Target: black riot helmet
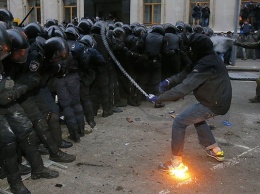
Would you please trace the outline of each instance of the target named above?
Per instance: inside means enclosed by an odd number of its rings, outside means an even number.
[[[161,35],[165,35],[165,33],[164,29],[162,25],[154,25],[156,26],[152,26],[151,32],[155,32],[161,34]]]
[[[89,35],[85,35],[77,42],[80,42],[87,46],[88,47],[93,47],[94,46],[94,42],[93,38]]]
[[[13,23],[14,18],[13,17],[12,13],[8,10],[4,9],[0,9],[0,21],[2,21],[6,23],[8,27],[8,28],[12,28],[11,27]]]
[[[67,39],[67,37],[65,33],[63,31],[59,26],[53,25],[54,26],[50,26],[47,31],[48,35],[49,38],[54,37],[60,37],[64,39]]]
[[[1,61],[9,55],[11,54],[11,50],[12,42],[11,38],[7,32],[4,28],[0,26],[0,59]]]
[[[178,30],[174,25],[170,23],[166,23],[164,26],[165,33],[169,33],[176,34]]]
[[[117,39],[123,40],[125,36],[125,32],[124,29],[123,29],[120,27],[116,27],[113,31],[113,37],[115,38],[119,38]]]
[[[123,25],[123,23],[121,22],[116,22],[114,23],[115,27],[122,27]]]
[[[80,36],[78,30],[74,27],[67,27],[64,33],[66,34],[68,39],[71,40],[77,40]]]
[[[181,22],[177,23],[176,24],[176,28],[178,29],[178,33],[181,33],[186,31],[185,28],[185,23]]]
[[[193,29],[191,25],[187,23],[184,24],[185,30],[187,33],[193,33]]]
[[[193,29],[194,32],[199,33],[204,33],[203,28],[201,25],[195,25]]]
[[[108,30],[114,30],[116,26],[114,24],[110,23],[109,25],[108,23]]]
[[[78,25],[78,26],[81,30],[82,34],[90,34],[91,26],[93,25],[86,19],[84,19],[80,21]]]
[[[127,35],[132,34],[132,30],[129,24],[123,24],[122,28],[123,28],[126,34]]]
[[[10,57],[12,62],[19,63],[25,63],[27,59],[29,48],[29,44],[26,38],[26,35],[21,31],[17,29],[8,29],[7,31],[12,40],[12,49]]]
[[[58,59],[60,60],[64,60],[68,57],[69,53],[69,48],[68,44],[65,39],[64,39],[60,37],[54,37],[47,39],[43,46],[44,51],[46,58],[51,59],[49,60],[54,60]]]
[[[91,33],[96,34],[100,34],[101,32],[101,30],[103,26],[106,27],[105,25],[106,25],[104,21],[99,21],[95,23],[91,28]]]
[[[136,27],[140,26],[140,23],[136,22],[131,24],[130,25],[130,26],[132,30],[133,31]]]
[[[53,19],[47,19],[45,25],[43,25],[47,28],[49,28],[51,26],[58,25],[58,24],[57,20]]]
[[[139,37],[143,37],[147,32],[147,31],[144,27],[140,26],[139,26],[135,28],[134,27],[134,32],[135,36]]]
[[[24,31],[28,38],[28,39],[32,39],[35,38],[40,35],[44,33],[44,31],[42,27],[40,26],[41,25],[35,22],[31,23],[30,23],[24,27]]]

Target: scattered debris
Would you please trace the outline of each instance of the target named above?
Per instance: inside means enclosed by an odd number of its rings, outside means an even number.
[[[172,114],[176,112],[172,110],[173,111],[169,111],[169,114]]]
[[[127,117],[126,120],[130,123],[134,122],[133,121],[131,118]]]
[[[117,186],[118,187],[114,190],[119,191],[121,191],[125,189],[121,186]]]
[[[61,184],[56,184],[55,187],[59,187],[60,188],[64,186]]]
[[[232,126],[232,125],[229,121],[225,120],[222,122],[225,126]]]
[[[176,115],[170,115],[171,117],[175,119],[176,117]]]
[[[230,135],[234,135],[234,133],[230,131],[227,132],[223,135],[228,135],[226,136]]]
[[[103,165],[95,164],[93,164],[85,162],[83,162],[75,164],[78,166],[84,166],[82,165],[88,166],[92,166],[103,167]]]

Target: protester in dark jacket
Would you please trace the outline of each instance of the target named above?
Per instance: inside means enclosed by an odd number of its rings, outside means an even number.
[[[200,143],[206,150],[207,155],[214,158],[219,161],[224,161],[224,152],[219,148],[211,131],[206,121],[208,119],[217,115],[222,115],[226,114],[230,107],[232,95],[232,90],[230,81],[226,67],[220,57],[213,52],[213,44],[209,37],[202,34],[194,33],[190,38],[192,66],[191,71],[187,70],[187,69],[179,74],[165,80],[160,83],[160,90],[165,92],[158,96],[150,95],[146,98],[150,102],[176,101],[193,91],[194,95],[199,102],[190,107],[175,118],[172,128],[172,141],[171,145],[172,151],[172,157],[171,161],[159,165],[159,169],[166,171],[173,169],[181,169],[186,168],[182,162],[183,148],[184,145],[185,131],[189,125],[194,124],[197,131]],[[169,90],[165,91],[165,87],[173,87]]]

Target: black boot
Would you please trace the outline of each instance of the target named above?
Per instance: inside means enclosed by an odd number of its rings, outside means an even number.
[[[59,148],[68,148],[73,146],[73,144],[72,143],[62,139],[62,142],[59,146]]]
[[[112,109],[106,109],[108,110],[103,110],[102,117],[107,117],[113,115],[113,113]]]
[[[91,128],[94,128],[96,124],[94,120],[94,111],[93,104],[90,99],[86,99],[83,104],[84,112],[87,123],[89,124]]]
[[[18,164],[18,165],[21,175],[26,175],[30,173],[31,173],[31,167],[21,164]]]
[[[81,123],[83,124],[78,124],[78,133],[80,137],[86,136],[85,135],[85,130],[84,132],[85,127],[85,123]]]
[[[46,178],[50,179],[51,178],[55,178],[59,176],[59,174],[57,171],[51,170],[45,167],[44,168],[43,162],[41,156],[38,151],[37,146],[37,137],[34,131],[32,131],[26,138],[19,142],[19,145],[23,152],[26,159],[29,163],[31,166],[32,171],[31,172],[31,178],[33,179]]]
[[[67,126],[68,128],[69,133],[69,137],[67,137],[77,143],[80,142],[80,138],[78,132],[78,126],[77,125],[73,125],[71,126]]]
[[[87,121],[91,128],[94,128],[96,126],[96,122],[93,120],[89,120],[91,121]]]
[[[34,124],[34,126],[35,130],[37,134],[37,135],[41,141],[48,149],[50,153],[50,155],[49,159],[56,162],[62,162],[66,163],[73,162],[76,158],[76,156],[67,154],[68,153],[63,152],[59,149],[57,144],[53,139],[53,138],[48,130],[47,128],[46,130],[47,124],[45,120],[41,120]]]
[[[21,179],[21,176],[17,161],[17,153],[16,155],[17,146],[16,142],[12,142],[14,143],[11,143],[1,147],[0,151],[0,155],[1,165],[5,171],[7,176],[8,184],[9,182],[11,192],[15,194],[30,194],[30,192],[24,185]]]
[[[110,102],[106,100],[105,99],[102,103],[102,107],[103,111],[102,117],[107,117],[113,114],[112,108]]]
[[[7,175],[7,179],[10,186],[10,191],[14,194],[31,194],[31,193],[24,185],[21,179],[21,175],[18,171],[17,173],[11,175]]]

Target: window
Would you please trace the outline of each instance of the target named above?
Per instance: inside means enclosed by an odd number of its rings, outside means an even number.
[[[72,22],[72,19],[75,17],[77,17],[77,0],[64,0],[64,9],[65,17],[65,21],[70,22]]]
[[[7,9],[7,0],[0,0],[0,8],[3,9]]]
[[[241,4],[244,5],[246,5],[244,4],[251,2],[248,0],[241,0]],[[255,0],[252,2],[256,3],[260,3],[260,0]]]
[[[254,30],[259,30],[260,28],[260,27],[256,21],[256,18],[254,17],[256,12],[254,10],[255,6],[260,4],[260,0],[254,0],[253,3],[253,7],[251,4],[249,0],[241,0],[240,11],[239,23],[240,27],[245,21],[248,21],[254,28]],[[246,4],[248,8],[246,9],[245,10],[245,6]]]
[[[34,6],[34,10],[31,13],[29,17],[29,22],[39,22],[40,24],[41,20],[41,11],[40,4],[40,0],[28,0],[29,8],[30,11]]]
[[[149,25],[160,24],[161,22],[161,0],[144,0],[144,22],[142,23]]]
[[[196,4],[196,3],[200,3],[199,4],[201,7],[205,4],[209,5],[207,6],[210,7],[210,0],[190,0],[190,10],[189,19],[189,23],[192,25],[193,24],[192,11]]]

